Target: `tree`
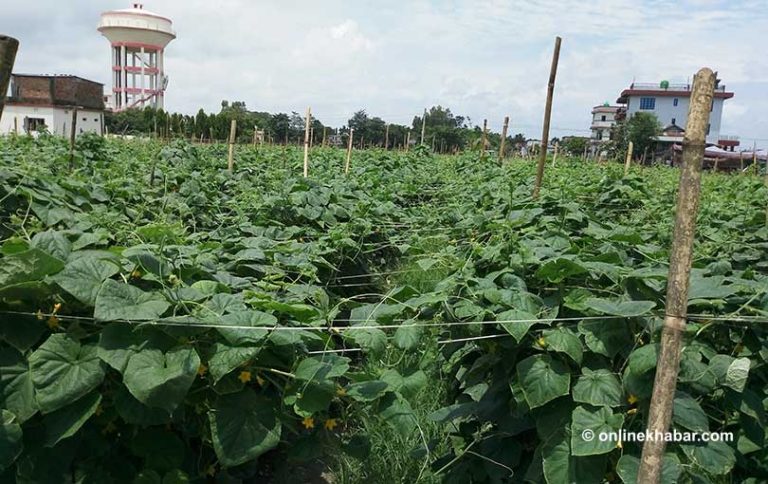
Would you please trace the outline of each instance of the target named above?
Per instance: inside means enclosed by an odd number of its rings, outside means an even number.
[[[571,136],[567,137],[563,137],[561,145],[563,149],[572,155],[581,155],[584,151],[587,146],[589,138],[584,137]]]
[[[648,149],[652,149],[655,143],[655,137],[661,133],[662,127],[655,115],[651,113],[642,112],[638,112],[625,121],[618,122],[611,133],[611,141],[608,146],[608,150],[611,155],[616,158],[620,158],[626,153],[630,140],[633,144],[633,156],[644,153]]]

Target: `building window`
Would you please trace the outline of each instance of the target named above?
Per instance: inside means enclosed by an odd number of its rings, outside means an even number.
[[[641,98],[640,99],[640,110],[654,110],[655,108],[655,98],[651,97],[643,97]]]
[[[674,125],[676,125],[676,118],[672,118],[671,120],[671,124]]]
[[[45,120],[41,118],[32,118],[26,117],[24,124],[24,128],[28,133],[44,130],[46,127]]]
[[[678,98],[674,98],[673,101],[673,106],[677,107],[678,105],[679,100]]]
[[[601,117],[601,121],[606,121],[606,115],[602,115]]]

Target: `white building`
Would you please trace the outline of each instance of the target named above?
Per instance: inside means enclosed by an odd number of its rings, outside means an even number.
[[[590,143],[593,153],[597,151],[598,146],[609,141],[611,136],[612,129],[616,124],[624,115],[624,109],[620,106],[612,106],[607,103],[597,106],[592,109],[591,136]]]
[[[69,137],[73,123],[73,110],[77,109],[76,134],[89,132],[103,134],[104,130],[103,84],[72,76],[25,75],[12,74],[9,93],[0,121],[0,134],[35,134],[44,130],[54,134]]]
[[[686,127],[692,84],[669,84],[666,80],[658,84],[632,83],[629,88],[623,91],[617,101],[625,107],[628,118],[639,112],[653,113],[664,128],[677,127],[684,129]],[[731,149],[739,144],[738,137],[721,135],[720,130],[724,101],[733,97],[735,93],[726,91],[725,86],[718,80],[716,85],[706,140],[708,143]]]

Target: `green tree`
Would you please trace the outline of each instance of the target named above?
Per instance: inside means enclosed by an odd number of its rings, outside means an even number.
[[[630,141],[633,143],[633,157],[652,149],[655,144],[655,137],[661,133],[662,127],[655,115],[651,113],[638,112],[625,121],[618,122],[611,133],[611,141],[608,146],[608,150],[611,155],[616,158],[622,158],[626,152]]]
[[[572,155],[581,155],[584,151],[588,144],[589,138],[585,137],[569,136],[562,139],[561,145],[563,149],[567,152]]]

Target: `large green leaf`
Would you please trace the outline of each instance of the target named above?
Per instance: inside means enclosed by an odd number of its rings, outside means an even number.
[[[561,362],[553,359],[548,355],[535,355],[525,359],[518,363],[516,371],[526,400],[530,408],[539,407],[560,396],[568,394],[570,385],[570,373],[567,367]]]
[[[496,315],[497,321],[509,321],[507,322],[501,322],[500,325],[519,343],[533,325],[537,324],[538,317],[531,313],[526,311],[515,309],[502,312]]]
[[[224,376],[255,357],[259,352],[259,346],[246,346],[242,347],[225,345],[227,344],[216,343],[213,354],[208,361],[210,373],[216,383]]]
[[[680,447],[693,464],[711,474],[716,475],[725,475],[732,469],[736,462],[736,459],[733,448],[726,443],[719,441],[711,441],[706,443],[688,444],[681,444]]]
[[[571,448],[573,456],[583,456],[605,454],[616,448],[620,431],[624,421],[623,414],[614,414],[609,407],[601,407],[596,409],[580,406],[573,410],[571,426],[572,431],[571,438]]]
[[[172,432],[168,430],[160,428],[150,428],[143,431],[134,437],[130,444],[130,447],[134,455],[142,457],[145,463],[145,467],[161,471],[169,471],[181,466],[184,458],[185,446],[184,442],[176,435]]]
[[[17,253],[4,257],[0,266],[0,290],[4,289],[5,287],[25,282],[42,280],[45,276],[54,274],[61,270],[64,266],[64,262],[37,248],[34,248],[26,251]]]
[[[417,322],[412,320],[404,323],[396,330],[393,339],[394,343],[399,349],[409,350],[415,348],[420,344],[422,336],[424,332],[424,326],[416,326],[412,325]]]
[[[225,326],[233,326],[229,328],[217,328],[217,330],[231,345],[240,345],[258,342],[268,334],[268,330],[263,328],[274,327],[278,321],[276,317],[270,314],[259,311],[250,310],[252,311],[240,311],[226,314],[217,319],[216,323]]]
[[[0,320],[0,340],[3,340],[20,351],[24,352],[34,346],[48,329],[45,321],[37,318],[37,316],[29,315],[8,314],[3,316],[2,320]]]
[[[583,346],[581,341],[577,335],[572,330],[565,328],[558,328],[554,330],[543,332],[544,342],[548,351],[552,351],[564,353],[571,357],[577,364],[581,364],[583,356]]]
[[[106,321],[126,320],[135,321],[156,320],[171,306],[161,294],[145,292],[136,287],[108,279],[102,285],[96,298],[94,316],[97,320]]]
[[[351,384],[346,388],[346,392],[349,397],[357,401],[366,402],[372,401],[378,398],[387,391],[389,386],[386,382],[378,380],[372,380]]]
[[[750,369],[751,363],[749,358],[737,358],[728,367],[725,377],[724,386],[728,387],[738,392],[744,391]]]
[[[141,350],[147,343],[147,339],[131,325],[124,323],[114,323],[105,327],[101,332],[97,349],[97,355],[107,364],[119,372],[124,373],[127,364],[131,356]]]
[[[410,436],[416,430],[417,421],[413,409],[406,399],[395,393],[388,393],[380,400],[378,416],[389,425],[400,435],[404,437]]]
[[[104,378],[104,370],[94,345],[83,345],[75,339],[65,334],[53,334],[30,356],[29,360],[32,379],[35,388],[38,405],[43,413],[49,413],[76,401],[98,386]]]
[[[56,258],[57,259],[66,261],[72,249],[72,244],[62,232],[48,230],[34,235],[31,240],[31,246],[41,250]]]
[[[656,343],[642,346],[632,351],[628,360],[629,369],[636,375],[640,375],[655,368],[657,364],[658,358],[659,345]]]
[[[548,261],[535,273],[537,277],[553,283],[559,283],[570,277],[588,272],[587,268],[578,263],[568,259],[562,258]]]
[[[36,413],[38,409],[34,393],[34,388],[27,359],[19,352],[11,348],[0,348],[0,407],[7,409],[15,414],[19,422],[23,423]]]
[[[708,418],[699,404],[695,399],[686,393],[678,391],[675,396],[674,400],[673,415],[673,422],[689,430],[697,432],[707,432],[709,428]]]
[[[52,277],[53,281],[66,291],[83,303],[89,306],[95,306],[98,293],[101,288],[104,281],[118,272],[120,268],[114,263],[95,256],[78,258],[68,263],[61,272]]]
[[[124,372],[123,382],[134,397],[146,405],[164,409],[170,413],[179,405],[186,395],[196,376],[201,361],[193,348],[178,347],[165,353],[157,349],[143,349],[130,357]]]
[[[618,353],[629,348],[632,343],[632,335],[625,321],[618,319],[614,320],[593,320],[581,321],[578,326],[580,333],[584,335],[585,343],[591,351],[612,358]]]
[[[281,426],[275,413],[278,403],[263,396],[258,395],[246,388],[243,392],[220,396],[214,407],[208,414],[211,430],[211,436],[216,454],[221,464],[225,467],[230,467],[242,464],[256,458],[265,452],[275,447],[280,442]]]
[[[631,317],[643,315],[647,313],[655,307],[655,303],[651,301],[617,301],[605,299],[591,298],[585,301],[586,306],[591,309],[600,313],[626,317]]]
[[[126,423],[143,427],[164,424],[170,422],[171,418],[170,414],[165,410],[160,408],[152,407],[145,405],[136,399],[124,386],[120,386],[117,390],[114,396],[114,406],[118,414]],[[183,410],[183,407],[178,410]]]
[[[609,371],[604,369],[600,369],[593,371],[585,367],[582,370],[582,375],[574,386],[573,391],[573,398],[575,402],[585,403],[596,406],[618,406],[622,404],[622,390],[621,385],[616,375]]]
[[[640,458],[626,454],[619,459],[616,467],[616,471],[624,484],[637,484],[637,476],[640,464]],[[668,453],[664,457],[662,464],[661,484],[676,484],[682,471],[682,467],[676,454]]]
[[[541,450],[543,474],[548,484],[598,484],[603,482],[606,466],[606,457],[601,455],[594,455],[583,457],[573,455],[571,451],[571,430],[569,426],[556,433],[546,441]]]
[[[295,378],[298,380],[310,381],[315,380],[323,380],[343,376],[349,368],[350,359],[334,355],[325,355],[321,357],[312,357],[302,360],[294,372]]]
[[[45,445],[48,447],[53,447],[60,441],[74,435],[96,411],[102,399],[102,395],[96,392],[92,392],[71,404],[45,416],[43,422],[46,429],[46,438]]]
[[[22,433],[21,427],[17,421],[14,414],[4,409],[0,410],[0,472],[9,467],[21,453],[23,448]]]

